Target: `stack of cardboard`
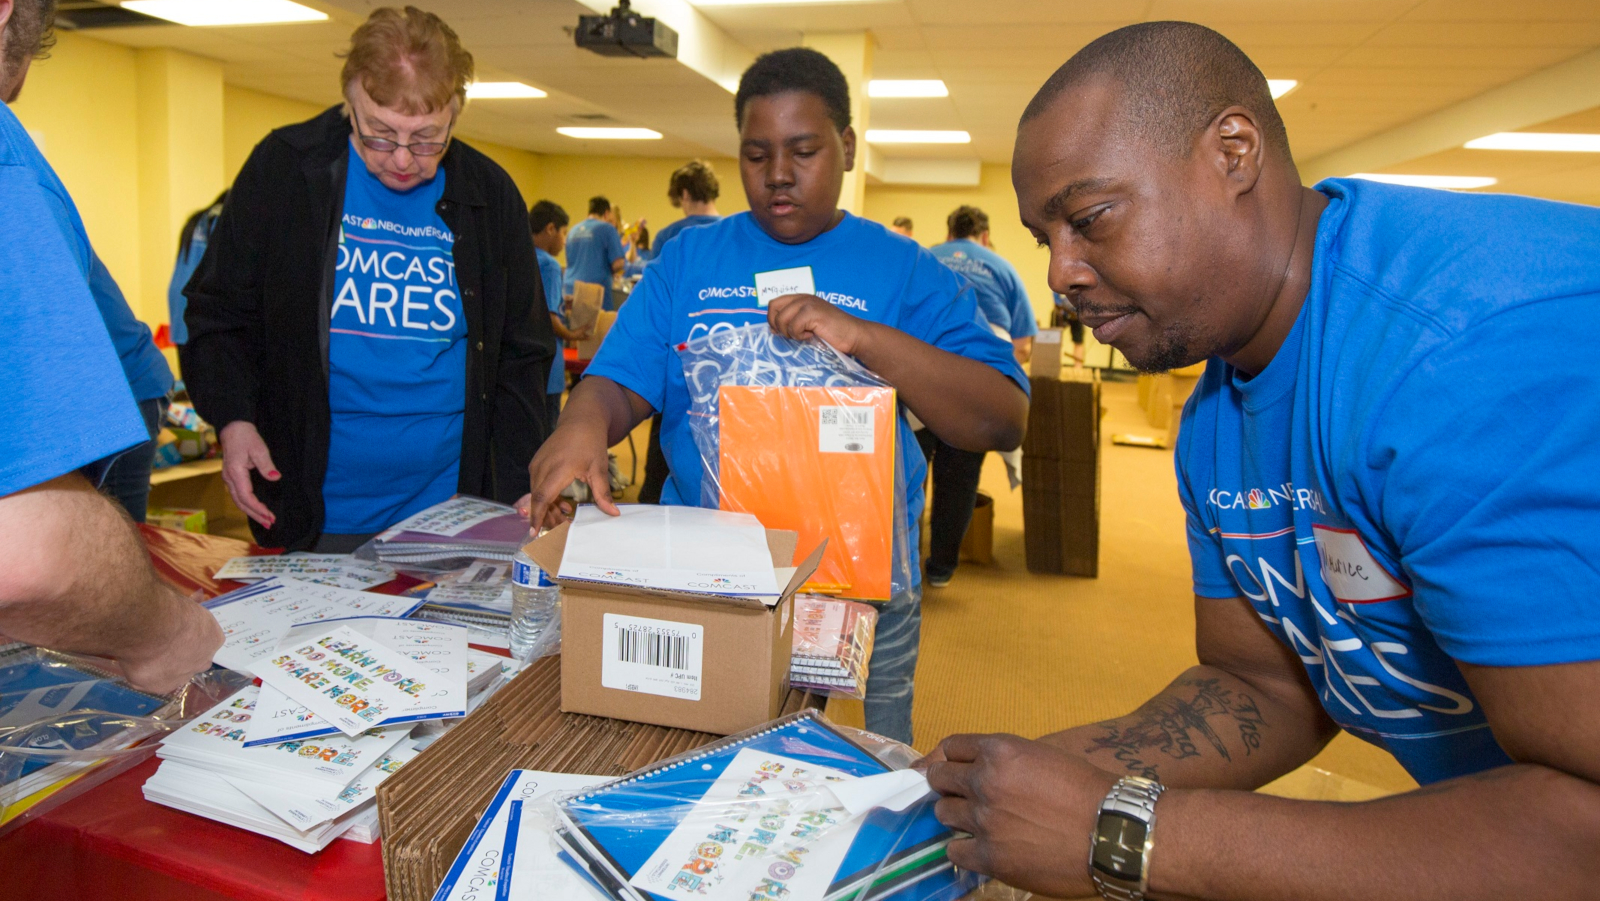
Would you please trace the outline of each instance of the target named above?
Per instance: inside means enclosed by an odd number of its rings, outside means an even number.
[[[1169,449],[1176,445],[1183,408],[1207,365],[1203,362],[1158,375],[1142,374],[1138,377],[1138,399],[1149,423],[1155,431],[1152,444]]]
[[[1095,577],[1098,573],[1100,470],[1100,381],[1096,370],[1070,369],[1061,371],[1059,378],[1031,378],[1032,400],[1026,437],[1023,446],[1023,490],[1026,563],[1030,572]]]
[[[560,658],[548,657],[535,662],[458,727],[444,735],[378,789],[387,893],[389,901],[428,901],[442,882],[450,865],[509,772],[517,768],[618,777],[647,765],[718,740],[717,735],[560,712]],[[823,705],[823,697],[791,690],[782,707],[781,714]]]

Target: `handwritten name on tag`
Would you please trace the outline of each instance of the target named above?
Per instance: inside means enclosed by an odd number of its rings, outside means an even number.
[[[815,294],[815,286],[811,266],[800,267],[756,273],[755,277],[758,305],[765,309],[773,299],[792,294]]]

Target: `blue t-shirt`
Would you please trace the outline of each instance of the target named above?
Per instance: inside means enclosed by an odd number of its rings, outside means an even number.
[[[1390,751],[1418,782],[1427,783],[1508,763],[1455,661],[1484,666],[1530,666],[1600,659],[1600,399],[1600,265],[1600,210],[1510,196],[1457,194],[1339,179],[1317,186],[1331,200],[1319,223],[1310,290],[1293,330],[1270,364],[1252,379],[1213,358],[1185,410],[1176,454],[1197,595],[1247,598],[1272,632],[1299,656],[1327,712],[1345,729]]]
[[[565,321],[562,311],[564,300],[562,288],[562,267],[556,258],[542,249],[535,247],[547,308],[550,313],[559,316]],[[546,394],[561,394],[565,387],[565,370],[564,359],[560,351],[564,343],[557,340],[557,357],[552,361]]]
[[[664,247],[621,312],[586,374],[604,376],[636,392],[662,414],[661,444],[671,471],[661,499],[664,504],[697,504],[701,496],[702,463],[686,417],[691,401],[675,345],[717,330],[766,322],[766,310],[756,304],[754,277],[757,272],[810,265],[817,294],[850,314],[896,328],[940,349],[989,364],[1027,390],[1028,383],[1009,346],[990,331],[978,315],[971,288],[911,240],[891,233],[881,225],[847,214],[837,226],[803,245],[786,245],[766,235],[747,212],[684,232]],[[907,528],[914,559],[917,551],[926,462],[903,415],[897,431],[906,467]],[[914,579],[921,580],[915,558],[910,568]]]
[[[349,155],[329,345],[329,396],[332,418],[327,470],[324,481],[325,533],[354,534],[378,531],[449,497],[457,491],[466,387],[467,327],[455,276],[452,233],[435,212],[446,182],[442,169],[431,181],[406,192],[393,191],[370,174],[352,148]]]
[[[625,257],[620,236],[616,228],[604,219],[587,218],[571,227],[568,234],[565,253],[567,266],[565,287],[570,294],[576,281],[580,281],[603,285],[608,289],[607,310],[612,308],[610,287],[613,281],[612,264]]]
[[[654,237],[652,260],[659,257],[666,245],[686,229],[716,223],[723,217],[711,215],[688,215],[662,228]]]
[[[16,427],[0,429],[0,498],[104,460],[149,438],[102,316],[97,308],[86,277],[94,256],[78,213],[68,193],[12,112],[0,104],[0,216],[8,225],[8,239],[0,243],[0,309],[5,311],[4,328],[0,328],[0,387],[9,419]],[[97,481],[104,469],[89,474]]]
[[[169,283],[168,292],[170,334],[173,344],[187,345],[188,332],[185,319],[187,298],[183,291],[204,256],[208,244],[210,232],[216,221],[216,216],[205,215],[195,224],[188,250],[179,254]]]
[[[149,327],[135,317],[119,286],[91,247],[88,277],[89,287],[108,330],[135,399],[141,401],[166,397],[173,387],[174,377],[164,356],[155,346]]]
[[[934,246],[930,250],[942,263],[968,280],[975,290],[979,309],[990,324],[1006,332],[1014,339],[1034,336],[1038,330],[1030,302],[1020,276],[1014,266],[993,251],[969,239],[956,239]]]

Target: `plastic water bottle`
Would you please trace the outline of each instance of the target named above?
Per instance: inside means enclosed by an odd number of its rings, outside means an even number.
[[[559,635],[560,589],[538,565],[523,551],[519,550],[512,560],[512,607],[510,627],[510,655],[520,663],[527,663],[540,656],[555,652],[558,647]]]

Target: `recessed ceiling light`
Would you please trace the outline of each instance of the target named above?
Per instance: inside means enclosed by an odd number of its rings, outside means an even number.
[[[911,98],[948,97],[948,90],[943,80],[895,80],[875,79],[868,82],[868,96],[875,98]]]
[[[630,127],[569,127],[557,127],[557,133],[570,137],[584,139],[652,140],[663,138],[662,134],[651,129]]]
[[[1298,86],[1298,81],[1293,79],[1269,79],[1267,81],[1272,99],[1276,100],[1288,94]]]
[[[1502,132],[1469,141],[1464,146],[1468,148],[1478,149],[1567,152],[1600,152],[1600,134],[1570,133],[1538,133]]]
[[[549,95],[544,91],[519,82],[474,82],[467,87],[467,97],[473,99],[509,99],[544,98]]]
[[[132,11],[189,26],[228,26],[270,24],[328,20],[327,14],[288,0],[123,0],[120,6]]]
[[[866,141],[877,144],[900,143],[965,144],[971,141],[970,133],[963,130],[900,130],[868,129],[866,133]]]
[[[1393,174],[1356,173],[1349,177],[1392,184],[1445,189],[1471,189],[1491,186],[1497,183],[1498,179],[1491,177]]]

